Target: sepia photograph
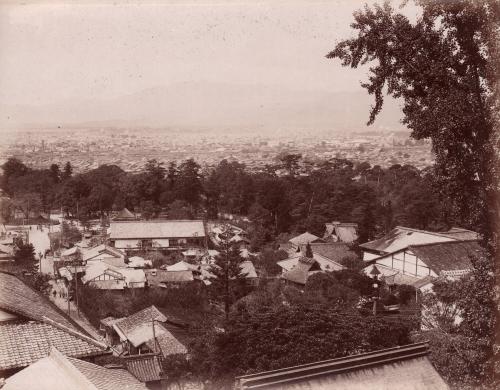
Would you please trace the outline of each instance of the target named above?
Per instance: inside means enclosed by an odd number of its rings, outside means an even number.
[[[500,0],[0,0],[0,390],[500,390]]]

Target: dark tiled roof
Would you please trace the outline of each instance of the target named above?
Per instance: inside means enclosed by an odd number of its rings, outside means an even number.
[[[333,243],[315,243],[311,244],[311,248],[313,252],[329,259],[338,263],[341,263],[341,260],[346,257],[355,255],[354,251],[351,251],[349,247],[346,243],[340,242]]]
[[[417,257],[427,264],[432,269],[437,273],[442,271],[463,270],[471,269],[472,265],[470,260],[470,256],[484,256],[486,251],[479,245],[477,241],[453,241],[449,242],[421,245],[413,245],[408,248],[417,255]]]
[[[107,347],[87,336],[48,320],[44,322],[35,321],[23,322],[16,321],[0,323],[0,370],[4,370],[14,368],[24,367],[48,355],[50,351],[51,347],[55,347],[64,354],[73,357],[88,357],[100,355],[107,353]]]
[[[145,390],[146,386],[137,379],[130,373],[124,369],[112,369],[106,368],[84,361],[78,359],[68,358],[72,365],[76,367],[98,390]]]
[[[244,376],[237,378],[239,384],[238,389],[254,389],[261,388],[277,390],[293,389],[297,390],[308,389],[379,389],[390,390],[409,389],[448,390],[448,387],[427,358],[428,350],[426,343],[418,343],[335,359],[312,363]]]
[[[146,324],[150,325],[153,319],[160,322],[166,322],[167,318],[153,305],[133,314],[118,321],[113,325],[117,326],[125,335],[127,335],[132,332]]]
[[[180,354],[187,354],[187,349],[173,334],[163,327],[162,327],[166,332],[159,334],[156,338],[157,345],[160,349],[163,356],[175,355]],[[153,352],[156,347],[153,339],[150,340],[145,343]],[[161,325],[157,325],[160,327]]]
[[[161,380],[162,367],[161,366],[161,356],[158,354],[145,354],[141,355],[128,356],[124,358],[124,362],[128,371],[141,382],[148,382]]]
[[[0,309],[20,315],[27,318],[40,321],[45,317],[67,327],[78,331],[86,335],[86,332],[44,296],[39,293],[28,286],[14,275],[0,272]]]

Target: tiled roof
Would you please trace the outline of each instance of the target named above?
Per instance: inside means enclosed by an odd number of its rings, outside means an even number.
[[[346,257],[356,255],[349,247],[346,243],[340,242],[336,242],[334,243],[312,243],[311,248],[313,252],[333,261],[340,263],[342,259]]]
[[[153,327],[152,322],[154,319],[158,337],[164,328],[158,326],[157,322],[166,322],[167,318],[154,306],[149,307],[144,309],[127,317],[115,322],[113,326],[119,335],[120,333],[136,347],[144,343],[153,338]]]
[[[159,329],[160,327],[165,331],[160,334],[156,336],[157,345],[160,349],[163,356],[166,356],[180,354],[187,354],[187,348],[174,336],[166,329],[161,325],[157,325]],[[152,338],[151,340],[147,341],[146,344],[152,351],[155,351],[156,346]]]
[[[462,240],[477,240],[481,237],[480,236],[479,234],[473,231],[456,227],[454,227],[449,230],[445,232],[441,232],[442,235],[448,236],[455,239]]]
[[[0,370],[4,370],[13,368],[24,367],[48,355],[51,347],[55,347],[60,351],[66,355],[74,357],[87,357],[101,355],[107,352],[107,347],[89,337],[55,323],[47,319],[45,322],[34,321],[24,322],[6,322],[0,324]]]
[[[242,390],[249,389],[290,390],[323,389],[362,390],[366,389],[391,390],[407,389],[448,390],[449,388],[427,358],[428,350],[427,343],[418,343],[340,358],[317,362],[239,377],[237,388]]]
[[[69,358],[67,359],[99,390],[147,390],[146,386],[125,369],[111,369],[103,367],[81,360]]]
[[[83,260],[86,261],[91,259],[102,254],[108,254],[110,258],[111,257],[120,258],[124,258],[125,254],[117,249],[113,247],[103,244],[94,247],[87,250],[83,253]]]
[[[161,355],[157,354],[143,354],[141,355],[128,356],[124,358],[124,362],[128,371],[137,379],[142,382],[148,382],[161,380],[162,367],[161,366]]]
[[[398,226],[381,238],[360,245],[361,248],[381,253],[392,253],[405,248],[411,245],[427,244],[431,243],[452,241],[456,239],[440,233],[420,230],[403,227]]]
[[[429,266],[434,272],[438,273],[442,271],[463,270],[468,270],[473,268],[469,257],[473,255],[481,257],[485,255],[485,251],[479,244],[477,241],[452,241],[452,242],[428,244],[426,245],[414,245],[409,247],[409,250],[414,253],[417,257]]]
[[[205,233],[204,223],[200,220],[182,220],[176,221],[173,220],[169,221],[156,221],[124,222],[111,222],[110,227],[110,239],[136,239],[175,238],[204,237]]]
[[[313,269],[320,270],[320,266],[314,259],[310,259],[305,257],[300,257],[298,260],[296,265],[290,270],[285,272],[282,276],[283,279],[299,284],[304,285],[306,284],[309,274]]]
[[[0,309],[14,313],[33,320],[41,320],[46,317],[60,324],[85,334],[87,333],[44,296],[31,288],[15,276],[7,273],[0,272]]]
[[[65,390],[69,389],[76,390],[147,390],[146,386],[124,369],[108,369],[85,361],[64,356],[64,355],[55,348],[51,348],[50,354],[27,367],[7,379],[4,390],[23,390],[27,389],[48,390]]]

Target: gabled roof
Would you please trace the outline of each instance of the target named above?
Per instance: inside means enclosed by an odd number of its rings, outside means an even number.
[[[109,257],[121,258],[125,258],[125,254],[119,250],[113,247],[103,244],[102,244],[95,247],[89,249],[84,252],[82,257],[84,261],[87,261],[92,259],[100,255],[105,254],[109,255]]]
[[[124,369],[109,369],[84,361],[65,356],[55,348],[52,348],[49,355],[32,364],[28,367],[8,378],[3,389],[8,390],[18,390],[31,389],[35,388],[39,390],[64,390],[68,389],[83,390],[147,390],[146,386],[139,381]]]
[[[138,355],[128,356],[124,358],[124,362],[128,371],[136,378],[140,381],[145,383],[147,382],[158,381],[162,379],[162,375],[161,375],[163,371],[161,361],[161,354],[142,354]]]
[[[240,267],[242,275],[243,274],[245,274],[245,278],[249,278],[249,279],[253,278],[257,278],[257,275],[253,262],[249,260],[245,260],[240,263]]]
[[[136,347],[148,341],[153,338],[153,319],[155,323],[155,332],[158,337],[164,328],[158,326],[158,322],[166,322],[167,318],[154,306],[151,306],[144,309],[118,321],[113,324],[113,328],[117,331],[121,338],[129,341]]]
[[[380,254],[387,253],[392,253],[412,245],[426,244],[440,242],[455,241],[455,238],[447,236],[441,233],[425,231],[398,226],[381,238],[360,245],[361,248],[380,253]]]
[[[317,253],[313,253],[313,259],[318,263],[322,270],[327,271],[335,271],[340,270],[344,268],[340,263],[333,261]],[[304,256],[298,253],[287,259],[277,262],[277,265],[286,271],[290,271],[300,261],[298,260]]]
[[[143,239],[166,238],[180,238],[201,237],[205,237],[205,230],[203,221],[199,220],[171,220],[167,221],[144,221],[122,222],[111,222],[110,227],[110,240],[123,239]]]
[[[412,252],[421,260],[435,272],[439,273],[443,271],[468,270],[472,269],[471,256],[477,256],[482,257],[486,255],[484,248],[481,247],[477,241],[454,241],[450,242],[419,245],[412,245],[407,249]]]
[[[427,357],[428,347],[426,343],[417,343],[393,348],[328,360],[238,377],[238,389],[293,389],[297,390],[308,389],[340,389],[359,390],[370,389],[391,390],[408,389],[449,390],[448,386],[433,367]]]
[[[321,269],[319,264],[312,258],[300,257],[296,263],[291,270],[285,272],[282,276],[283,279],[293,282],[298,284],[305,285],[309,276],[309,272],[315,271],[319,271]]]
[[[0,323],[0,344],[2,347],[0,350],[0,370],[4,370],[25,367],[48,355],[52,346],[66,355],[79,358],[101,355],[107,353],[107,346],[83,334],[47,319],[42,321],[18,322],[8,322]]]
[[[318,241],[318,242],[322,242],[324,241],[315,235],[308,232],[305,232],[289,240],[290,243],[297,246],[304,245]]]

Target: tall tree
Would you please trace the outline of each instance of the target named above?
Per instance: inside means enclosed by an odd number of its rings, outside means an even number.
[[[14,256],[14,260],[18,265],[31,272],[36,272],[38,263],[35,257],[35,250],[32,244],[26,244],[20,243],[15,251]]]
[[[71,177],[73,173],[73,169],[71,164],[68,160],[65,165],[63,170],[62,177],[63,180],[67,180],[67,179],[71,178]]]
[[[233,301],[233,291],[238,281],[246,276],[243,272],[242,274],[241,263],[245,260],[241,257],[239,248],[231,241],[231,234],[228,226],[224,226],[223,231],[219,236],[222,238],[218,249],[219,253],[215,258],[215,262],[210,268],[210,272],[216,277],[213,281],[213,285],[219,292],[222,298],[226,319],[228,318],[231,304]]]
[[[340,42],[326,57],[340,59],[343,66],[356,67],[367,64],[371,64],[369,80],[362,85],[376,99],[367,123],[372,124],[382,108],[385,93],[402,100],[404,117],[403,121],[412,131],[412,136],[417,139],[431,138],[436,158],[436,171],[440,180],[441,187],[451,200],[463,225],[474,228],[478,227],[487,239],[497,230],[494,225],[498,222],[498,195],[493,167],[499,166],[493,149],[500,144],[493,134],[496,84],[498,78],[499,54],[498,50],[500,11],[499,3],[495,0],[474,1],[470,0],[443,1],[439,0],[414,0],[423,12],[414,24],[402,14],[397,12],[387,3],[358,11],[351,26],[357,31],[357,37]]]
[[[177,185],[177,198],[187,202],[195,209],[199,206],[203,189],[201,181],[200,169],[200,165],[192,159],[188,159],[181,163],[178,170],[178,175],[176,183]]]

